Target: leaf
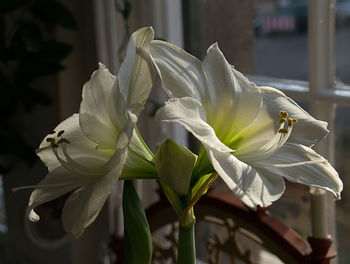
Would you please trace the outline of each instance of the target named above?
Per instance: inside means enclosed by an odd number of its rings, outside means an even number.
[[[170,203],[178,216],[179,217],[181,216],[184,208],[183,204],[179,196],[169,187],[160,180],[159,182],[164,193]]]
[[[4,19],[5,19],[3,15],[0,15],[0,59],[1,61],[5,61],[3,57],[4,57],[5,49],[5,29],[4,25],[5,27]]]
[[[64,69],[65,68],[61,65],[57,63],[49,63],[35,60],[31,60],[32,59],[30,57],[26,59],[22,61],[17,70],[16,75],[21,77],[15,80],[17,84],[21,84],[29,82],[39,77],[50,75]]]
[[[5,13],[13,11],[20,8],[24,6],[29,2],[32,0],[1,0],[0,3],[0,13]]]
[[[58,62],[66,57],[72,50],[72,46],[68,44],[62,42],[56,41],[45,41],[42,46],[42,47],[36,55],[41,61],[50,62]]]
[[[16,106],[18,101],[18,97],[19,97],[15,87],[7,82],[6,77],[1,74],[0,75],[0,94],[1,92],[0,101],[0,111],[2,115],[2,119],[7,119],[11,118],[11,117],[16,110]]]
[[[11,42],[11,47],[16,51],[26,50],[25,51],[30,53],[37,52],[41,48],[42,42],[42,38],[41,31],[38,25],[34,23],[28,22],[23,22],[19,23],[19,27],[14,36]]]
[[[20,100],[24,105],[27,111],[29,111],[36,105],[49,105],[52,101],[50,97],[44,93],[38,90],[34,89],[30,87],[23,87],[21,93]]]
[[[199,179],[194,186],[191,191],[191,203],[196,202],[198,201],[200,197],[206,193],[210,186],[216,179],[218,176],[218,174],[217,173],[213,173],[211,174],[203,175],[203,176],[199,178]]]
[[[152,239],[151,234],[145,213],[141,202],[131,180],[124,181],[123,196],[123,203],[124,225],[124,241],[126,261],[127,264],[150,264],[152,257]]]
[[[59,25],[68,29],[75,29],[77,28],[77,24],[75,19],[70,11],[63,5],[60,2],[52,0],[40,0],[32,6],[31,11],[45,21],[48,21]]]
[[[36,159],[35,151],[33,150],[33,146],[29,145],[23,138],[17,129],[18,128],[11,127],[8,123],[7,125],[3,124],[4,125],[0,125],[0,143],[1,147],[0,150],[0,154],[8,155],[9,154],[19,158],[25,161],[31,165]]]
[[[128,1],[126,1],[125,4],[124,8],[122,12],[124,20],[128,20],[131,12],[132,10],[132,6],[130,2]]]

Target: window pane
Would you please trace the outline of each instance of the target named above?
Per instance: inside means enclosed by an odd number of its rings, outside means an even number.
[[[254,21],[255,39],[254,45],[255,59],[255,71],[257,75],[281,78],[301,80],[307,80],[308,69],[307,48],[307,22],[308,6],[306,0],[286,0],[282,1],[260,0],[255,0],[255,12],[256,16]]]
[[[310,235],[311,231],[311,219],[310,210],[311,204],[309,191],[309,187],[304,185],[288,182],[290,181],[285,180],[286,184],[286,188],[284,193],[280,199],[274,202],[270,209],[271,214],[281,220],[285,224],[292,229],[297,232],[305,239]],[[300,105],[305,111],[309,112],[309,104],[304,101],[297,101],[298,105]]]
[[[336,41],[335,45],[336,49],[336,80],[341,83],[350,84],[350,62],[349,58],[350,50],[350,0],[337,0],[336,5]]]
[[[247,5],[251,1],[246,1],[240,6],[232,6],[236,1],[213,1],[196,0],[192,1],[184,1],[185,48],[200,58],[204,57],[206,49],[211,43],[218,42],[228,61],[241,71],[249,73],[250,66],[246,64],[250,57],[254,56],[255,66],[255,74],[270,77],[307,80],[307,0],[300,1],[254,0],[252,5]],[[275,203],[271,208],[272,213],[288,225],[296,230],[305,238],[310,234],[309,229],[310,216],[309,211],[310,205],[308,188],[301,185],[288,183],[287,190],[280,200]],[[215,191],[223,193],[232,193],[223,183],[217,180]],[[303,108],[308,109],[307,103],[302,103]],[[237,19],[237,17],[243,17],[244,21]],[[271,21],[277,25],[269,25]],[[250,16],[252,9],[254,14]]]
[[[349,237],[350,233],[350,213],[349,209],[350,199],[350,164],[348,159],[350,156],[350,125],[349,121],[350,111],[350,107],[337,107],[336,112],[335,129],[336,137],[335,148],[336,168],[344,184],[344,190],[342,193],[342,199],[336,202],[337,210],[336,218],[337,222],[337,231],[338,249],[339,259],[338,263],[350,263],[350,251],[349,253],[350,243]]]

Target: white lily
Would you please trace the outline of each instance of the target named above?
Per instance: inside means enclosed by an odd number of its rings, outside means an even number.
[[[329,163],[309,147],[325,137],[328,132],[326,122],[316,120],[303,110],[293,101],[278,90],[268,87],[258,87],[229,65],[216,43],[210,47],[203,62],[170,43],[159,41],[151,41],[151,54],[160,72],[163,87],[171,99],[157,113],[156,118],[161,121],[168,122],[176,122],[182,125],[202,143],[206,150],[200,152],[194,173],[200,176],[210,172],[210,163],[235,195],[250,207],[267,206],[280,197],[284,191],[285,185],[283,177],[291,181],[321,188],[328,190],[339,198],[342,187],[342,183],[337,173]]]
[[[48,167],[49,173],[35,188],[31,195],[29,203],[30,214],[29,216],[32,221],[38,221],[39,217],[33,209],[39,205],[72,191],[72,193],[65,203],[63,210],[63,225],[66,231],[71,231],[76,238],[81,235],[86,227],[94,221],[120,176],[127,162],[130,170],[140,160],[147,164],[145,161],[152,159],[152,154],[134,129],[137,117],[146,101],[152,88],[155,76],[155,70],[149,52],[149,46],[154,34],[152,28],[144,28],[135,32],[130,38],[125,59],[117,77],[113,75],[101,63],[98,70],[93,73],[90,80],[83,86],[82,99],[79,114],[74,114],[56,127],[54,134],[47,135],[40,145],[37,154]]]

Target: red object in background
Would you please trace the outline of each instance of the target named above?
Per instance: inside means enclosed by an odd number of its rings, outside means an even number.
[[[296,29],[296,20],[294,16],[265,16],[264,18],[263,16],[262,27],[262,31],[263,33],[284,32],[294,32]]]

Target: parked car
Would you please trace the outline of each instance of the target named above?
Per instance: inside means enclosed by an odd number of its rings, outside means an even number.
[[[307,33],[307,26],[308,6],[307,2],[302,2],[300,3],[290,4],[278,9],[276,13],[269,15],[261,16],[257,17],[254,21],[254,27],[257,34],[282,33],[292,33],[290,32]]]

